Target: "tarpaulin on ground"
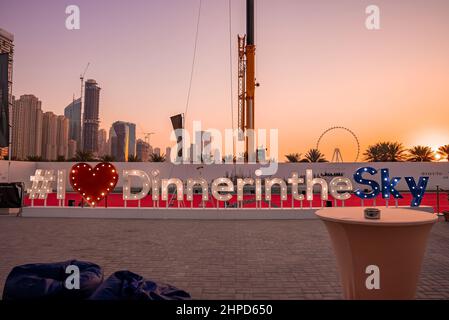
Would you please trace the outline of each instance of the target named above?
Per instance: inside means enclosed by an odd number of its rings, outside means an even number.
[[[139,275],[129,271],[117,271],[101,284],[96,291],[90,298],[92,300],[182,300],[191,299],[190,294],[173,286],[166,284],[158,283],[145,279]]]
[[[86,299],[92,294],[103,281],[103,272],[100,266],[89,262],[73,260],[55,263],[42,263],[21,265],[14,267],[7,277],[3,293],[3,300],[22,300],[59,299],[65,300],[72,299]],[[65,284],[66,280],[72,273],[66,273],[67,267],[73,264],[79,268],[79,289],[68,289]]]

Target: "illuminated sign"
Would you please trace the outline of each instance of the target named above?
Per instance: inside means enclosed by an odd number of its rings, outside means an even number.
[[[237,201],[243,201],[244,186],[253,186],[255,190],[255,201],[272,201],[272,189],[275,185],[279,188],[281,200],[286,200],[289,189],[293,199],[299,201],[307,200],[312,202],[314,187],[318,187],[320,191],[320,199],[324,201],[329,200],[329,193],[334,199],[343,201],[349,199],[353,194],[363,200],[376,198],[380,193],[384,199],[390,199],[390,195],[395,199],[404,198],[396,188],[402,177],[390,177],[389,168],[380,169],[380,173],[372,167],[361,167],[353,175],[353,181],[365,187],[354,189],[352,179],[339,175],[332,178],[329,183],[321,177],[314,177],[312,169],[307,169],[303,177],[296,172],[291,172],[291,176],[286,181],[281,178],[272,177],[268,178],[238,178],[235,185],[229,178],[219,177],[213,180],[210,189],[208,181],[201,177],[189,178],[185,182],[178,178],[162,179],[158,170],[154,170],[149,173],[141,170],[123,170],[121,176],[123,180],[123,189],[122,196],[125,201],[136,201],[144,199],[151,194],[152,200],[157,201],[161,199],[167,202],[169,187],[175,187],[177,195],[177,200],[184,200],[184,194],[189,202],[193,200],[194,187],[200,187],[203,202],[209,200],[209,192],[218,201],[228,201],[232,199],[233,194],[237,194]],[[90,206],[94,207],[109,194],[113,191],[119,179],[119,175],[116,168],[110,163],[99,163],[93,169],[88,163],[77,163],[70,169],[69,180],[73,190],[79,193]],[[48,193],[52,192],[51,183],[57,181],[57,199],[65,199],[66,185],[66,170],[59,170],[55,178],[53,170],[44,170],[38,169],[33,177],[31,175],[32,186],[28,191],[31,199],[46,199]],[[405,181],[412,196],[410,206],[415,207],[420,205],[430,177],[422,176],[416,181],[414,177],[406,176]],[[131,191],[131,178],[139,181],[140,190],[136,192]],[[299,191],[299,185],[305,185],[305,194]],[[377,181],[371,178],[378,176]]]

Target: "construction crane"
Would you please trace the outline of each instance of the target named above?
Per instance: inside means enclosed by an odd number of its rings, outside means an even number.
[[[248,134],[254,134],[255,124],[255,87],[257,86],[255,76],[255,50],[256,48],[254,38],[254,0],[246,0],[246,35],[242,36],[238,35],[238,126],[240,130],[239,140],[241,141],[245,140],[245,152],[248,156],[248,159],[255,159],[255,149],[254,147],[255,139],[249,139]],[[248,130],[252,130],[252,132],[248,133]]]
[[[84,124],[83,126],[84,121],[84,117],[83,98],[83,94],[84,78],[88,69],[90,65],[90,62],[88,62],[84,70],[84,71],[80,76],[81,89],[80,90],[80,98],[81,124],[81,138],[80,136],[81,142],[81,147],[78,147],[81,151],[84,144],[83,140],[83,136]]]
[[[149,145],[150,143],[150,139],[151,135],[155,134],[155,132],[145,132],[145,131],[142,126],[141,126],[139,122],[138,125],[140,133],[139,131],[139,133],[144,135],[144,142],[148,143]]]
[[[151,135],[155,134],[155,132],[143,132],[144,136],[144,141],[150,145],[151,145],[150,143],[150,139]]]
[[[83,84],[85,75],[90,65],[90,62],[88,62],[84,70],[83,74],[80,75],[81,85],[81,96],[82,94]]]

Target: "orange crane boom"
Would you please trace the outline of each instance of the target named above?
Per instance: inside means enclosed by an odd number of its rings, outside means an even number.
[[[250,159],[255,150],[254,139],[248,139],[248,130],[252,130],[254,133],[255,125],[255,89],[256,85],[255,72],[255,51],[256,47],[254,41],[254,0],[246,0],[246,27],[247,31],[245,36],[238,36],[238,126],[241,131],[241,135],[239,135],[239,139],[241,142],[245,138],[245,152]]]

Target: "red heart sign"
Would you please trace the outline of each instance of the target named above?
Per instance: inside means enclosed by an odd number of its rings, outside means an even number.
[[[97,164],[93,169],[88,163],[79,163],[72,166],[69,177],[72,188],[80,194],[88,203],[90,205],[94,207],[103,199],[104,199],[109,192],[113,191],[118,181],[118,176],[116,168],[112,164],[105,162]]]

